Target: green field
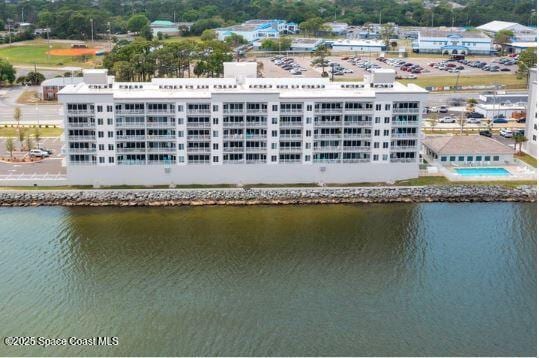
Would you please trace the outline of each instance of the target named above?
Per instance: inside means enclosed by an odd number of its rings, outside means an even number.
[[[52,127],[46,128],[42,125],[39,131],[41,137],[59,137],[63,132],[63,128],[54,128]],[[0,127],[0,137],[10,137],[17,138],[17,127]],[[29,131],[30,135],[33,136],[35,132],[35,128],[21,127],[22,131]]]
[[[13,64],[18,64],[54,66],[64,66],[93,67],[96,56],[89,57],[90,62],[82,62],[78,57],[64,56],[56,56],[48,55],[47,52],[49,49],[47,44],[43,41],[32,41],[21,44],[14,44],[10,47],[4,47],[0,48],[0,58],[3,58]],[[69,44],[58,44],[56,43],[51,45],[52,49],[69,47]],[[85,57],[88,61],[88,56]]]
[[[460,86],[483,85],[491,85],[495,84],[504,85],[511,88],[526,88],[526,79],[517,79],[516,75],[512,74],[499,74],[497,75],[463,75],[459,76],[458,85]],[[450,76],[423,76],[417,79],[403,79],[398,81],[402,83],[414,83],[421,87],[434,86],[432,87],[453,86],[456,84],[456,75]]]

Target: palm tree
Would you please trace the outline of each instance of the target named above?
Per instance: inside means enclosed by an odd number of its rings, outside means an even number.
[[[13,117],[14,119],[17,123],[17,130],[19,137],[20,135],[20,125],[21,115],[22,115],[20,107],[15,107]]]
[[[515,150],[516,150],[518,144],[518,149],[517,154],[521,154],[522,152],[522,144],[528,140],[524,135],[520,133],[513,136],[513,139],[515,143]]]
[[[38,147],[39,147],[39,144],[41,137],[40,131],[38,127],[36,127],[34,133],[34,138]]]
[[[10,159],[13,159],[13,152],[15,149],[15,147],[14,142],[12,137],[7,137],[5,145],[6,145],[6,149],[10,154]]]

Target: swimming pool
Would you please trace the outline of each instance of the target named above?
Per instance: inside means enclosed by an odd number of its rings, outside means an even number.
[[[495,167],[490,167],[488,168],[456,168],[455,171],[458,175],[465,176],[492,176],[497,177],[502,176],[506,176],[510,175],[510,172],[503,168]]]

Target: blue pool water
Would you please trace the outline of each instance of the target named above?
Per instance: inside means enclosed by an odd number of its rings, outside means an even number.
[[[505,169],[503,168],[494,168],[490,167],[492,168],[459,168],[455,169],[455,171],[458,175],[465,176],[507,176],[511,174]]]

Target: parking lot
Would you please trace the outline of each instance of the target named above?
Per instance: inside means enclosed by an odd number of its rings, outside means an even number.
[[[405,64],[409,63],[413,66],[417,66],[421,68],[421,72],[413,75],[418,77],[427,76],[441,76],[456,75],[456,70],[462,75],[485,75],[494,76],[502,74],[514,73],[517,69],[517,65],[508,65],[497,63],[500,58],[496,57],[473,57],[471,61],[477,61],[486,63],[487,65],[497,66],[500,68],[495,72],[485,71],[477,67],[473,67],[456,61],[446,63],[451,67],[441,66],[447,70],[434,67],[435,64],[439,64],[444,60],[439,57],[411,57],[399,59]],[[351,73],[345,73],[334,76],[343,79],[357,80],[362,78],[369,70],[363,66],[372,66],[382,68],[388,68],[395,69],[396,73],[399,78],[406,78],[412,75],[410,72],[402,70],[402,65],[387,63],[377,59],[376,54],[364,54],[355,56],[331,56],[326,59],[330,62],[344,69],[354,71]],[[294,75],[288,70],[283,69],[271,61],[270,58],[259,58],[256,60],[263,63],[263,71],[264,77],[319,77],[322,72],[321,67],[316,67],[311,65],[312,59],[309,55],[296,56],[286,56],[306,70],[300,74]],[[352,62],[361,62],[361,67]],[[330,69],[328,66],[325,70],[329,73]]]
[[[61,151],[62,143],[60,138],[44,138],[40,140],[40,147],[52,150],[53,153],[50,157],[40,161],[31,163],[10,163],[0,162],[0,175],[13,175],[24,174],[47,175],[65,174],[65,169],[62,165],[62,158]],[[0,138],[0,157],[9,157],[9,153],[5,149],[6,147],[5,142],[6,138]],[[25,153],[16,151],[13,154],[18,157],[22,157]],[[16,143],[16,147],[18,148],[18,143]]]

